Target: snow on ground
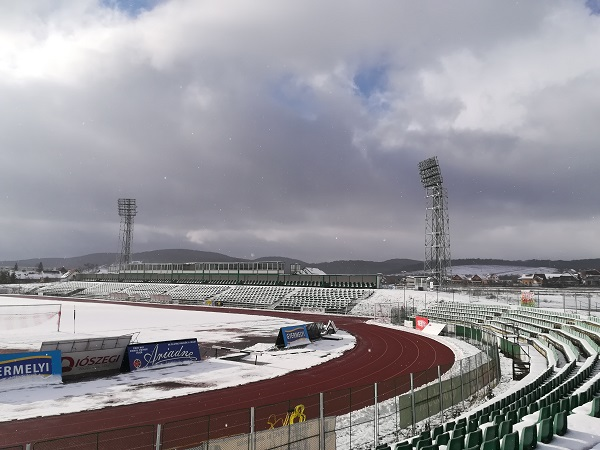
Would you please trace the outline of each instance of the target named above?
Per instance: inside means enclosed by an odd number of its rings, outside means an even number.
[[[401,288],[391,289],[378,289],[367,299],[362,301],[352,309],[351,314],[380,317],[387,309],[381,309],[383,304],[398,307],[414,308],[419,311],[436,302],[447,302],[480,303],[515,306],[519,305],[521,300],[521,289],[506,289],[487,287],[453,287],[450,291],[422,291]],[[570,313],[575,313],[585,316],[590,315],[600,315],[600,289],[564,289],[558,290],[530,288],[525,287],[522,289],[532,291],[535,302],[542,308],[563,310]]]
[[[51,385],[24,385],[13,383],[5,384],[0,403],[0,421],[4,421],[59,414],[180,396],[207,390],[238,385],[279,376],[291,371],[310,367],[337,357],[355,345],[355,338],[341,330],[338,334],[343,340],[320,340],[303,349],[285,350],[272,350],[281,327],[305,322],[271,317],[186,310],[161,309],[99,303],[78,303],[66,301],[56,301],[63,305],[60,331],[56,330],[57,320],[52,320],[34,327],[18,330],[0,331],[0,348],[39,351],[42,341],[68,340],[137,333],[138,343],[197,338],[201,346],[203,355],[213,356],[215,351],[210,348],[215,343],[241,348],[246,346],[236,345],[249,335],[254,337],[251,348],[255,353],[245,358],[247,362],[236,362],[213,358],[205,359],[198,363],[148,369],[89,381]],[[44,300],[0,297],[0,304],[48,304]]]

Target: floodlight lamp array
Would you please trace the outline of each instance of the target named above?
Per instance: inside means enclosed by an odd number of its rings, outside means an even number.
[[[422,161],[419,164],[419,169],[421,177],[421,181],[424,187],[427,188],[435,186],[440,186],[443,181],[437,160],[437,157],[433,157]]]
[[[118,208],[119,216],[126,217],[131,217],[135,216],[137,211],[136,208],[136,199],[127,199],[121,198],[123,199],[118,199]]]

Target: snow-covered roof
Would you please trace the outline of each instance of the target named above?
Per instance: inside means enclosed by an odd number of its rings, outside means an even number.
[[[307,267],[297,272],[297,274],[310,275],[326,275],[326,273],[320,269],[316,268],[313,268]]]

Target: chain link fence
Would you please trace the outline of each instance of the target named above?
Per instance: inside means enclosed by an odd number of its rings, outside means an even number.
[[[480,353],[458,360],[451,366],[436,366],[422,372],[407,374],[370,385],[362,385],[289,400],[285,402],[203,416],[161,424],[126,428],[38,442],[22,447],[18,446],[1,449],[46,450],[68,449],[91,450],[149,449],[158,450],[190,449],[199,450],[267,450],[271,449],[302,450],[342,450],[369,449],[383,442],[394,442],[419,433],[424,429],[454,418],[464,411],[475,397],[484,397],[500,377],[499,358],[495,336],[484,330],[453,324],[447,324],[448,334],[467,341],[479,347]]]

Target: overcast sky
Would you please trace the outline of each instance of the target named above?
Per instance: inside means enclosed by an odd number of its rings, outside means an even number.
[[[437,155],[448,196],[452,258],[575,259],[600,257],[600,0],[513,1],[483,0],[391,0],[387,1],[319,0],[163,0],[25,0],[0,2],[0,260],[69,256],[120,251],[117,198],[136,198],[138,208],[131,251],[184,248],[219,252],[242,258],[285,256],[312,262],[351,259],[425,258],[425,199],[417,162]]]

